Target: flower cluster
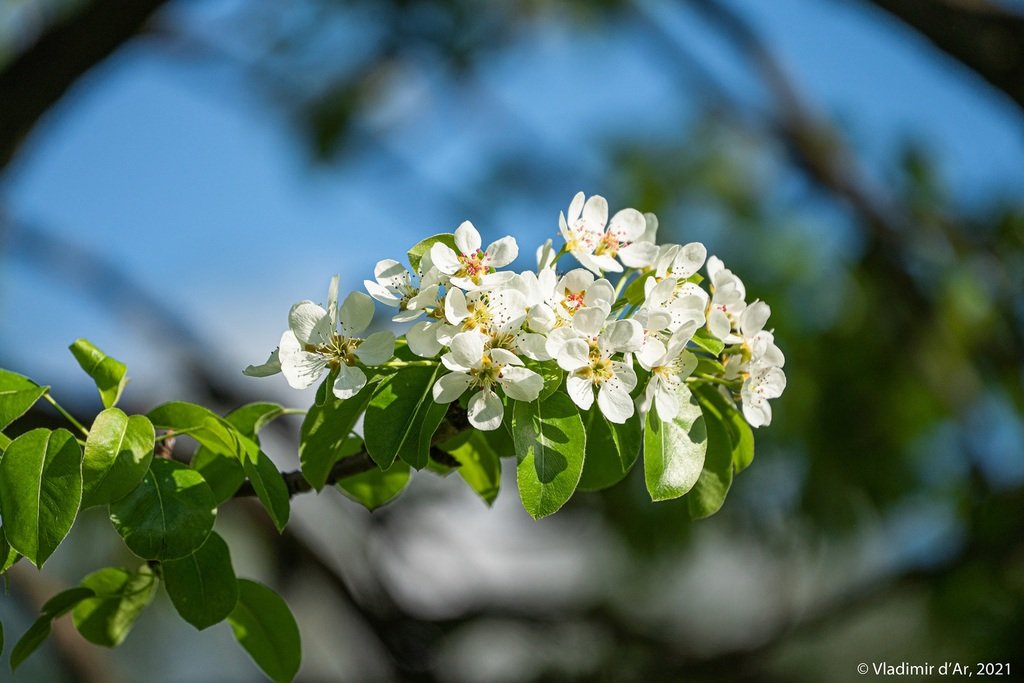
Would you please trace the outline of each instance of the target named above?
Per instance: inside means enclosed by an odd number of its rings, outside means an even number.
[[[564,389],[582,411],[596,406],[609,422],[622,423],[653,408],[663,421],[678,415],[680,387],[687,382],[715,383],[731,398],[740,398],[744,417],[754,428],[771,423],[770,401],[785,389],[784,358],[766,324],[771,310],[762,300],[747,304],[744,283],[700,243],[656,245],[657,217],[626,208],[609,217],[607,200],[578,193],[558,221],[564,245],[556,252],[549,240],[537,250],[537,269],[518,272],[505,269],[520,255],[515,238],[506,236],[486,246],[472,223],[464,221],[452,235],[440,235],[419,244],[411,271],[396,260],[381,260],[364,284],[369,296],[355,291],[338,307],[337,278],[333,279],[326,308],[305,300],[293,306],[278,348],[265,365],[247,367],[246,374],[260,376],[281,372],[293,388],[308,388],[327,370],[334,372],[333,393],[343,399],[355,395],[374,377],[410,363],[396,358],[396,336],[387,330],[360,337],[371,326],[375,300],[395,310],[392,322],[409,324],[403,337],[409,353],[447,369],[431,388],[434,401],[449,404],[469,392],[467,406],[470,423],[480,430],[494,430],[502,424],[508,401],[536,401],[546,387],[537,365],[557,366],[565,375]],[[572,256],[582,267],[559,274],[557,267],[564,256]],[[698,271],[706,266],[707,280]]]

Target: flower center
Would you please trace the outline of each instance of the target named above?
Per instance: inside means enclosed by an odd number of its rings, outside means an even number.
[[[469,374],[473,379],[474,384],[483,388],[488,388],[503,376],[503,371],[504,365],[494,362],[489,355],[485,355],[482,360],[481,367],[471,369]]]
[[[304,348],[307,352],[316,353],[325,356],[330,367],[337,368],[343,363],[352,367],[359,361],[354,351],[362,344],[363,340],[359,338],[351,338],[335,334],[329,343],[318,345],[306,344]]]
[[[563,297],[562,306],[565,311],[571,316],[575,314],[578,310],[584,306],[584,292],[582,291],[575,292],[567,291]]]
[[[624,245],[608,230],[602,237],[594,252],[595,254],[600,255],[607,254],[612,257],[616,256],[619,249]]]
[[[489,266],[487,256],[482,250],[478,250],[474,253],[470,254],[461,254],[457,257],[462,267],[457,274],[457,276],[470,278],[476,284],[480,284],[482,276],[495,270]]]

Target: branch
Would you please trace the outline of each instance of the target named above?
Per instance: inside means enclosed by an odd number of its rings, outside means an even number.
[[[0,100],[3,104],[3,114],[0,118],[0,169],[5,168],[14,156],[23,140],[44,114],[87,72],[140,32],[147,21],[168,0],[95,0],[67,18],[47,28],[33,45],[13,60],[0,74]]]
[[[869,0],[875,5],[914,29],[936,47],[966,66],[993,86],[1011,98],[1020,108],[1024,109],[1024,15],[983,0],[930,0]]]
[[[436,446],[447,441],[470,428],[466,411],[456,402],[449,404],[445,420],[432,438],[429,458],[446,467],[457,467],[461,464],[448,453]],[[351,456],[345,457],[334,464],[327,478],[327,485],[332,485],[343,479],[377,469],[377,465],[364,447],[361,451]],[[313,487],[299,470],[281,473],[290,497],[312,491]],[[256,493],[251,481],[246,480],[234,494],[234,498],[253,497]]]

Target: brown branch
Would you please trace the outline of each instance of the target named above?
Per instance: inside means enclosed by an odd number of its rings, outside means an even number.
[[[0,74],[0,100],[3,104],[0,120],[0,169],[6,167],[16,153],[22,141],[47,111],[60,100],[83,75],[110,55],[119,47],[141,31],[147,20],[168,0],[93,0],[67,18],[46,29],[34,44],[14,59]]]
[[[432,438],[429,458],[446,467],[457,467],[461,464],[448,453],[438,448],[438,444],[445,442],[470,428],[466,412],[456,401],[449,405],[446,417]],[[334,464],[328,475],[326,485],[332,485],[343,479],[355,476],[379,468],[365,448],[351,456],[345,457]],[[312,491],[313,487],[300,470],[281,473],[290,497]],[[246,480],[232,497],[254,497],[256,493],[251,481]]]
[[[869,0],[875,5],[915,30],[937,48],[955,59],[1013,100],[1019,108],[1024,109],[1024,15],[982,0]]]

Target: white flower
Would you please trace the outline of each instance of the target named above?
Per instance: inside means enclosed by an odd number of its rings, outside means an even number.
[[[456,335],[451,341],[451,351],[441,357],[442,362],[451,372],[438,379],[431,390],[436,403],[450,403],[458,399],[467,389],[477,387],[481,390],[470,398],[468,405],[468,420],[477,429],[487,431],[497,429],[501,424],[504,414],[504,406],[499,396],[494,392],[495,385],[500,386],[506,395],[513,400],[528,401],[536,400],[543,388],[544,381],[540,375],[524,367],[522,361],[509,350],[498,348],[486,348],[486,338],[477,332],[464,332]]]
[[[713,335],[727,344],[734,344],[742,340],[731,332],[735,322],[746,306],[745,299],[746,294],[743,282],[730,270],[724,267],[723,262],[714,255],[707,260],[707,269],[711,283],[712,293],[710,308],[708,314],[708,329]]]
[[[357,364],[380,365],[393,356],[395,337],[390,331],[377,332],[364,339],[357,336],[368,328],[372,320],[374,309],[372,298],[360,292],[352,292],[338,310],[337,304],[336,281],[332,281],[328,310],[310,301],[299,302],[293,306],[289,314],[289,329],[282,335],[278,350],[280,368],[290,386],[300,389],[307,388],[317,381],[327,367],[338,369],[338,375],[333,387],[333,393],[340,399],[350,398],[365,386],[367,380],[364,372]]]
[[[655,275],[659,280],[666,277],[673,277],[679,280],[685,280],[698,271],[704,264],[707,257],[707,251],[705,246],[697,241],[683,245],[671,244],[663,245],[659,250],[655,265]],[[711,266],[709,262],[709,270]]]
[[[515,275],[511,272],[496,272],[496,269],[507,265],[518,257],[518,247],[514,237],[505,237],[490,244],[485,251],[481,250],[481,236],[470,221],[465,221],[456,230],[454,236],[457,252],[441,242],[435,243],[430,250],[431,260],[437,269],[450,277],[452,284],[468,291],[492,288],[507,282]]]
[[[657,356],[640,352],[637,357],[642,367],[651,372],[651,377],[648,383],[641,409],[646,412],[652,403],[656,406],[658,416],[663,420],[673,420],[679,412],[679,406],[677,395],[679,387],[697,366],[697,357],[684,349],[690,337],[684,330],[672,337],[663,353]]]
[[[749,424],[754,428],[769,425],[772,418],[772,411],[768,400],[781,396],[786,386],[786,377],[782,368],[770,366],[761,368],[750,374],[744,382],[741,390],[742,408],[744,416]]]
[[[400,311],[391,319],[396,322],[409,322],[416,319],[437,303],[440,286],[445,278],[441,272],[432,266],[428,254],[424,254],[421,263],[421,273],[418,286],[412,284],[412,279],[408,270],[397,261],[390,259],[381,260],[375,265],[374,273],[376,281],[364,280],[364,286],[372,297],[378,301]]]
[[[666,315],[670,322],[664,326],[670,333],[674,333],[684,327],[694,326],[689,336],[705,323],[705,312],[709,298],[706,292],[694,283],[682,282],[672,277],[666,278],[655,284],[655,278],[651,277],[645,283],[645,300],[638,314],[642,312],[648,316],[655,316],[662,321]]]
[[[641,346],[642,329],[636,321],[627,319],[614,321],[605,326],[601,308],[579,310],[574,318],[572,327],[582,336],[565,341],[557,357],[559,366],[570,374],[566,377],[566,388],[573,401],[584,411],[592,406],[596,387],[598,406],[607,419],[622,424],[634,414],[634,405],[629,393],[636,387],[637,377],[629,364],[611,359],[616,353],[637,351]]]
[[[651,243],[642,241],[648,222],[637,209],[624,209],[608,219],[608,204],[603,197],[592,196],[583,208],[582,218],[578,215],[579,205],[583,203],[583,192],[574,198],[569,206],[569,219],[560,218],[559,225],[569,252],[585,267],[600,275],[603,271],[622,272],[623,266],[615,260],[616,257],[631,268],[642,268],[652,264],[657,256],[657,248]]]

